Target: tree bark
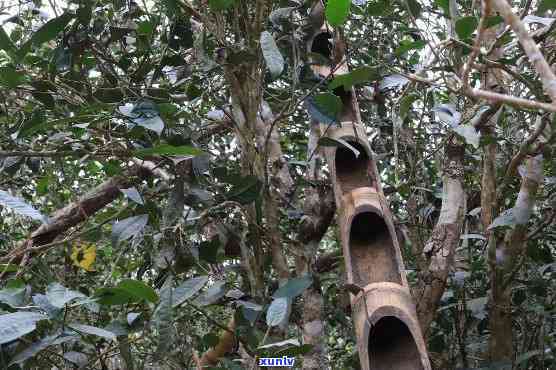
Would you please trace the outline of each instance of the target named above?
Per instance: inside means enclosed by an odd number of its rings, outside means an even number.
[[[455,250],[459,243],[464,213],[464,201],[465,197],[462,180],[463,176],[463,164],[464,148],[462,144],[454,143],[452,138],[445,151],[446,159],[444,164],[443,185],[443,195],[440,216],[423,251],[423,258],[428,265],[427,270],[422,272],[422,278],[414,290],[414,294],[417,305],[417,312],[423,334],[426,338],[430,329],[430,325],[434,319],[439,302],[444,292],[449,272],[454,263],[454,256]]]
[[[511,303],[511,295],[512,281],[520,266],[520,261],[526,250],[528,222],[534,206],[534,200],[539,186],[543,180],[542,156],[527,158],[524,166],[525,170],[518,195],[513,210],[517,223],[513,229],[505,233],[504,237],[496,240],[496,246],[493,250],[495,263],[492,276],[491,303],[490,316],[491,320],[490,357],[491,361],[504,361],[513,362],[515,355],[513,343],[513,337]]]
[[[303,356],[303,369],[319,369],[328,367],[324,316],[324,301],[320,286],[319,275],[315,265],[319,244],[334,217],[335,205],[332,190],[314,185],[309,185],[305,191],[304,214],[299,227],[298,238],[301,249],[296,261],[298,277],[309,274],[313,277],[313,285],[303,292],[302,328],[303,343],[312,345],[311,351]],[[321,169],[322,157],[317,147],[320,130],[319,123],[312,120],[310,130],[307,152],[308,164],[306,177],[309,183],[317,184],[322,176]]]

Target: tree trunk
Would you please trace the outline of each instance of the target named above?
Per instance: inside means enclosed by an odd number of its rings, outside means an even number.
[[[316,185],[322,177],[321,168],[322,157],[317,145],[320,131],[318,122],[311,121],[307,154],[307,181],[314,184],[308,186],[305,191],[304,214],[300,224],[298,237],[301,249],[296,260],[297,270],[297,275],[301,276],[309,274],[313,276],[313,285],[303,292],[302,327],[303,343],[312,345],[311,351],[303,356],[303,369],[312,370],[328,367],[324,314],[324,301],[319,280],[319,274],[315,268],[316,258],[320,242],[333,218],[335,210],[335,206],[332,193],[329,189]]]
[[[435,317],[437,308],[445,288],[448,275],[454,263],[454,253],[459,243],[464,213],[464,193],[462,181],[463,177],[463,164],[464,146],[453,141],[457,138],[452,138],[452,142],[446,146],[443,180],[443,195],[440,216],[423,251],[423,258],[428,264],[427,270],[422,272],[422,277],[419,282],[419,286],[415,288],[414,295],[417,302],[417,312],[419,316],[419,321],[423,332],[426,338],[431,324]]]

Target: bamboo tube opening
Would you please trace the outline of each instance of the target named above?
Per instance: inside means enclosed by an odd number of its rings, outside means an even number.
[[[365,148],[360,143],[353,141],[346,141],[361,153],[356,157],[354,152],[350,148],[344,147],[340,147],[336,149],[335,164],[337,180],[340,186],[342,193],[344,194],[354,189],[364,187],[374,187],[374,182],[370,174],[372,170],[370,167],[370,158]]]
[[[385,316],[378,321],[371,329],[369,334],[368,349],[370,370],[423,370],[420,354],[417,345],[413,336],[409,329],[404,322],[393,316]]]
[[[311,52],[320,54],[327,59],[330,60],[332,55],[332,51],[333,45],[331,41],[333,37],[330,32],[322,32],[315,35],[311,45]]]
[[[387,225],[383,218],[378,213],[367,211],[357,214],[354,218],[351,224],[349,246],[354,283],[359,286],[363,287],[371,283],[384,282],[389,282],[402,284],[400,273],[396,259],[394,242]]]

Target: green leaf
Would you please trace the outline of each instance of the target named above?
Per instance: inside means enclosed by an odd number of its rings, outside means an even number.
[[[279,347],[294,346],[300,346],[299,340],[297,339],[288,339],[286,340],[285,340],[268,344],[259,346],[258,349],[263,349]]]
[[[13,280],[8,282],[8,283],[4,289],[0,290],[0,302],[9,306],[14,307],[23,306],[25,298],[26,286],[24,282],[20,280]],[[5,265],[0,265],[0,271],[4,271]]]
[[[45,315],[33,312],[17,312],[9,314],[0,315],[0,344],[8,343],[21,337],[35,330],[37,321],[48,319]]]
[[[225,294],[226,282],[224,281],[216,281],[215,283],[195,300],[195,304],[202,306],[212,305],[222,298]]]
[[[447,103],[445,104],[441,104],[436,106],[431,109],[436,115],[437,119],[449,125],[453,128],[457,126],[461,121],[462,114],[457,110],[455,105]]]
[[[393,88],[401,88],[410,82],[410,80],[406,77],[402,75],[398,74],[394,74],[384,77],[384,79],[380,82],[379,89],[381,91],[382,91]]]
[[[8,273],[17,272],[18,270],[18,265],[14,264],[0,264],[0,271]]]
[[[336,118],[341,111],[342,107],[342,103],[341,99],[337,96],[331,93],[322,93],[315,96],[314,100],[317,108],[322,112],[328,116]]]
[[[65,27],[73,17],[73,14],[66,13],[62,15],[49,21],[40,28],[31,36],[31,40],[33,45],[37,46],[43,43],[53,40]]]
[[[419,15],[420,17],[422,11],[422,7],[417,0],[406,0],[409,10],[414,18],[419,18]]]
[[[338,122],[337,116],[335,115],[331,116],[325,113],[328,107],[319,107],[313,97],[309,97],[305,100],[304,104],[311,118],[312,119],[320,123],[327,124],[334,124]]]
[[[360,154],[360,151],[346,141],[342,139],[335,139],[328,137],[323,137],[318,141],[318,145],[322,146],[333,147],[344,147],[352,151],[355,157],[358,158]]]
[[[160,291],[160,301],[153,314],[152,320],[157,336],[157,341],[156,358],[160,360],[166,357],[169,349],[173,347],[174,340],[173,319],[173,277],[169,276],[164,283]]]
[[[538,7],[538,11],[539,13],[543,13],[549,10],[553,10],[556,9],[556,0],[543,0],[539,3]]]
[[[65,47],[59,47],[55,49],[53,57],[52,62],[58,72],[68,72],[72,64],[73,53],[69,48]]]
[[[4,50],[5,51],[9,54],[11,53],[15,53],[16,49],[15,45],[13,43],[10,38],[2,27],[0,25],[0,50]]]
[[[531,180],[539,184],[544,183],[543,163],[543,159],[541,155],[534,157],[530,160],[528,165],[522,165],[518,166],[518,172],[522,178],[526,178]]]
[[[113,88],[101,87],[96,90],[93,94],[94,97],[104,103],[117,103],[123,101],[124,95],[121,88]]]
[[[283,57],[279,50],[275,41],[272,35],[269,32],[265,31],[261,33],[260,40],[261,47],[264,59],[269,70],[273,78],[276,78],[282,74],[284,67],[285,62]]]
[[[0,82],[1,84],[10,88],[14,88],[20,85],[25,83],[27,79],[25,73],[18,71],[14,68],[10,66],[0,67]]]
[[[218,335],[211,333],[207,333],[209,334],[204,335],[202,339],[201,340],[204,345],[209,348],[212,347],[216,346],[219,342],[219,337]]]
[[[388,0],[378,0],[378,1],[370,3],[368,3],[367,8],[367,13],[371,16],[382,16],[386,15],[386,13],[390,6],[390,4]]]
[[[483,235],[479,234],[464,234],[460,236],[460,239],[473,239],[484,240],[482,241],[487,240]]]
[[[192,297],[201,290],[208,280],[208,276],[201,276],[199,277],[191,278],[178,286],[178,287],[174,289],[173,296],[173,306],[176,307],[180,305],[184,302]]]
[[[213,10],[220,11],[225,10],[231,7],[235,4],[235,0],[209,0],[209,7]]]
[[[275,351],[274,357],[278,357],[279,358],[284,356],[293,357],[299,357],[309,353],[313,349],[313,345],[309,344],[302,344],[304,345],[297,346],[287,347],[276,352]]]
[[[424,48],[426,44],[423,40],[412,41],[408,40],[402,40],[399,45],[397,49],[395,50],[395,54],[400,57],[406,53],[412,50],[418,50]]]
[[[378,80],[380,77],[380,75],[377,68],[367,66],[363,66],[357,68],[346,74],[337,76],[334,79],[328,86],[330,90],[342,87],[346,90],[348,90],[355,85],[371,81]]]
[[[460,39],[466,39],[470,38],[477,27],[478,21],[476,17],[472,16],[468,16],[466,17],[462,17],[457,20],[455,25],[455,29],[457,34]]]
[[[107,330],[92,326],[75,323],[71,323],[67,326],[81,333],[91,335],[97,336],[109,340],[116,340],[116,335],[112,332]]]
[[[305,105],[312,119],[325,124],[338,123],[338,115],[342,108],[342,102],[339,97],[331,93],[322,93],[312,97],[307,98]]]
[[[155,116],[149,117],[139,117],[132,120],[136,125],[140,126],[152,131],[156,132],[159,136],[161,135],[163,130],[164,130],[164,122],[161,118],[160,116],[156,115]]]
[[[116,245],[136,235],[144,229],[148,222],[148,215],[144,214],[143,215],[135,216],[119,221],[115,222],[112,228],[112,234],[111,238],[114,245]]]
[[[129,292],[123,289],[117,288],[101,288],[96,291],[94,296],[99,304],[107,306],[128,304],[128,302],[136,300],[135,296]]]
[[[266,322],[269,327],[279,326],[280,325],[288,320],[290,309],[290,304],[288,298],[283,297],[274,299],[269,307],[268,306],[266,317]]]
[[[117,286],[117,288],[124,290],[136,297],[154,303],[158,302],[159,297],[154,289],[140,280],[127,279],[120,282]]]
[[[17,53],[18,60],[22,60],[25,56],[31,49],[34,46],[38,46],[46,42],[53,40],[66,26],[73,17],[73,14],[66,13],[58,17],[50,20],[35,32],[27,42],[21,46]]]
[[[490,16],[485,19],[485,28],[489,28],[495,26],[504,22],[504,18],[498,15],[496,16]]]
[[[6,207],[19,214],[30,218],[44,222],[47,222],[47,217],[42,214],[37,210],[22,199],[18,197],[15,197],[8,193],[4,191],[0,190],[0,206]]]
[[[288,22],[291,18],[291,13],[297,8],[293,7],[288,7],[284,8],[279,8],[271,12],[270,16],[269,14],[269,19],[274,26],[277,27],[281,26],[282,23],[284,23]]]
[[[289,298],[294,298],[301,294],[312,284],[312,280],[310,276],[303,276],[305,277],[290,279],[273,294],[272,298],[280,298],[284,297]]]
[[[174,146],[167,144],[162,144],[151,148],[143,149],[139,149],[134,151],[134,155],[140,157],[159,155],[178,156],[195,156],[205,153],[201,150],[190,146]]]
[[[37,132],[41,132],[47,129],[58,125],[76,122],[87,119],[92,118],[99,119],[98,115],[85,115],[63,118],[55,120],[48,120],[47,122],[44,116],[44,112],[40,111],[35,111],[32,116],[30,120],[26,121],[22,126],[18,133],[18,137],[26,137]]]
[[[64,335],[57,334],[45,337],[31,344],[23,350],[15,355],[11,360],[10,365],[15,364],[19,364],[33,357],[37,354],[50,346],[57,345],[67,342],[71,341],[75,341],[79,339],[77,336],[71,335]]]
[[[46,292],[46,296],[48,300],[51,305],[57,308],[63,308],[66,304],[75,299],[82,298],[87,298],[84,294],[67,288],[58,283],[51,283],[47,288]]]
[[[480,136],[480,132],[473,126],[469,124],[463,124],[453,128],[454,132],[463,137],[467,143],[471,145],[477,149],[479,146]]]
[[[55,105],[55,100],[51,94],[47,92],[31,92],[32,96],[37,100],[43,104],[48,108],[52,109]]]
[[[513,226],[517,224],[517,222],[516,218],[514,214],[514,209],[512,208],[507,210],[506,210],[493,220],[493,222],[489,226],[487,230],[489,230],[500,227],[504,227]]]
[[[83,368],[87,365],[88,361],[88,356],[82,352],[70,351],[69,352],[65,352],[63,356],[66,360],[74,364],[79,368]]]
[[[82,2],[76,13],[78,19],[81,24],[85,26],[89,25],[92,15],[92,9],[94,4],[95,4],[94,0],[87,0],[83,2]]]
[[[32,299],[33,303],[40,308],[40,309],[48,314],[49,318],[56,319],[60,319],[59,315],[61,314],[62,310],[61,308],[58,308],[52,305],[48,299],[46,295],[40,294],[33,294]]]
[[[443,10],[445,16],[450,17],[449,0],[435,0],[435,4]]]
[[[415,94],[408,94],[410,95],[406,95],[401,99],[400,103],[399,112],[399,116],[402,121],[406,118],[413,103],[417,100],[418,100],[419,96]]]
[[[242,204],[247,204],[252,202],[256,200],[259,196],[262,188],[262,184],[256,176],[249,175],[249,176],[240,177],[234,180],[233,187],[229,192],[225,194],[225,198],[232,201],[236,201]]]
[[[331,26],[340,26],[344,24],[348,17],[350,12],[351,0],[328,0],[326,6],[325,15],[328,22]]]
[[[473,316],[478,319],[481,320],[485,318],[486,316],[486,305],[488,301],[488,297],[478,297],[480,298],[475,298],[468,301],[467,304],[467,309],[471,311]]]
[[[135,187],[131,187],[131,188],[124,189],[120,189],[121,192],[129,199],[138,204],[143,205],[144,205],[144,201],[142,197],[138,191]]]
[[[173,16],[177,14],[179,14],[181,8],[179,4],[179,0],[163,0],[162,2],[164,6],[164,13],[169,16]]]
[[[201,242],[199,249],[199,258],[209,263],[213,264],[217,263],[217,256],[220,245],[220,241],[216,238],[210,241],[205,241]]]

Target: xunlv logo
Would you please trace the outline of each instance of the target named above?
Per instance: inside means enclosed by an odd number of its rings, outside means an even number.
[[[295,362],[295,358],[291,357],[284,356],[281,358],[260,358],[258,364],[261,367],[269,367],[282,366],[293,367]]]

